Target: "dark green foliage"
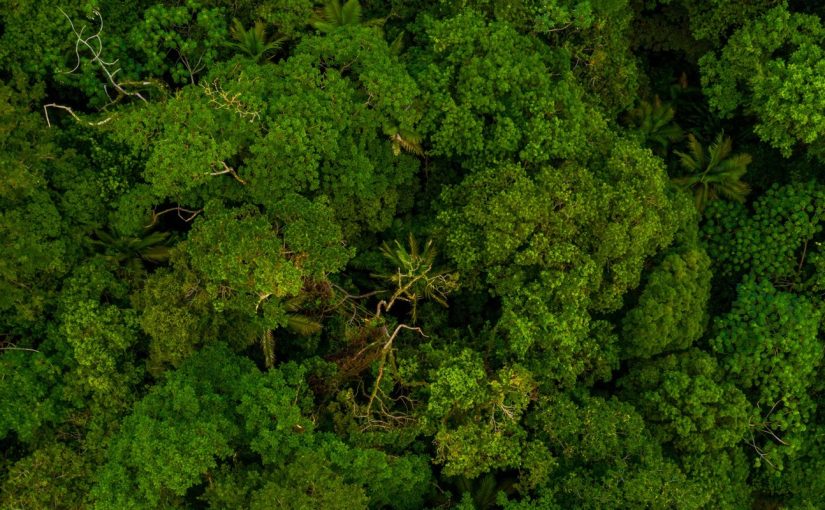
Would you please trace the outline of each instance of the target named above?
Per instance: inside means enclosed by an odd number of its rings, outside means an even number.
[[[645,143],[652,145],[661,150],[666,150],[670,144],[680,140],[683,135],[681,128],[673,121],[675,114],[674,108],[668,104],[663,103],[657,95],[652,102],[644,100],[635,108],[629,111],[627,115],[627,121],[639,134]]]
[[[411,310],[412,322],[416,321],[418,301],[423,299],[432,300],[447,308],[447,295],[458,287],[457,275],[445,269],[434,267],[437,253],[431,240],[427,241],[421,250],[415,238],[410,234],[408,241],[409,249],[396,241],[394,249],[384,242],[380,248],[382,253],[388,261],[393,270],[385,274],[374,275],[393,284],[389,290],[393,294],[385,301],[390,302],[398,300],[409,303]]]
[[[817,509],[825,506],[825,425],[822,316],[825,293],[823,63],[825,8],[810,0],[322,0],[66,0],[60,5],[24,0],[3,0],[0,11],[0,509],[341,509],[676,510]]]
[[[653,433],[664,443],[669,443],[682,452],[693,454],[700,454],[737,445],[745,436],[748,423],[749,406],[743,394],[733,383],[721,383],[722,375],[714,358],[702,351],[694,349],[634,365],[630,373],[620,381],[625,395],[645,417]]]
[[[753,213],[749,216],[744,207],[734,204],[715,203],[706,213],[707,221],[703,227],[703,234],[707,240],[708,251],[718,271],[726,275],[749,271],[760,277],[767,277],[783,287],[799,285],[806,256],[807,246],[822,229],[820,223],[825,213],[824,191],[819,184],[809,182],[773,187],[753,203]]]
[[[362,9],[359,0],[348,0],[342,5],[340,0],[327,0],[311,20],[311,25],[318,30],[322,32],[331,32],[340,27],[351,25],[358,25],[361,21]]]
[[[757,452],[765,451],[760,457],[770,463],[777,462],[776,458],[784,454],[791,455],[801,447],[800,440],[793,435],[804,431],[815,407],[808,392],[823,356],[823,347],[817,336],[820,328],[821,314],[810,298],[776,290],[767,280],[757,282],[749,278],[739,285],[737,298],[730,313],[720,317],[715,324],[716,333],[711,342],[712,349],[720,355],[721,365],[729,379],[745,391],[753,406],[750,425],[756,437],[751,440]]]
[[[825,150],[822,136],[825,120],[821,114],[823,108],[822,95],[810,91],[821,89],[824,75],[823,42],[825,34],[822,21],[818,16],[791,12],[784,5],[780,5],[750,20],[734,33],[720,53],[708,53],[701,61],[703,87],[713,106],[724,114],[730,115],[737,108],[743,108],[758,118],[753,130],[760,138],[788,156],[797,144],[805,145],[812,155],[822,158]]]

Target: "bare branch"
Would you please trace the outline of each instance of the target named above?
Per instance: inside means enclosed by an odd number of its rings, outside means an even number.
[[[103,73],[113,88],[118,91],[119,95],[126,96],[135,97],[145,102],[148,102],[139,92],[126,90],[121,83],[115,80],[115,76],[120,70],[119,68],[112,70],[111,67],[116,65],[119,59],[111,61],[107,61],[102,58],[103,45],[100,35],[103,29],[103,19],[99,11],[92,11],[98,20],[99,25],[97,32],[93,35],[86,37],[82,36],[86,26],[83,27],[78,31],[72,20],[65,11],[58,7],[58,10],[66,17],[70,24],[72,31],[76,37],[75,45],[76,63],[72,69],[63,73],[67,74],[72,73],[80,67],[81,63],[80,52],[83,46],[90,52],[91,56],[90,62],[98,67]]]
[[[35,349],[28,348],[24,348],[12,346],[8,347],[0,347],[0,350],[7,351],[5,350],[10,350],[23,351],[40,353],[40,351]]]
[[[239,176],[234,168],[230,167],[223,161],[220,161],[224,168],[224,170],[215,172],[208,173],[207,175],[214,176],[226,174],[229,174],[235,179],[242,184],[246,186],[247,182],[241,178]]]
[[[147,225],[143,227],[149,229],[154,226],[157,222],[159,217],[164,214],[174,211],[177,211],[179,218],[187,223],[190,222],[202,212],[203,212],[203,209],[195,210],[191,210],[176,206],[177,207],[172,207],[159,212],[153,210],[152,215],[152,221]],[[182,212],[188,214],[187,218],[181,214]]]
[[[97,122],[95,122],[84,120],[77,115],[70,107],[53,103],[44,105],[44,111],[48,126],[51,127],[50,119],[48,111],[49,108],[54,108],[61,109],[68,112],[75,120],[81,123],[89,125],[94,127],[103,125],[111,121],[113,117],[111,116]]]

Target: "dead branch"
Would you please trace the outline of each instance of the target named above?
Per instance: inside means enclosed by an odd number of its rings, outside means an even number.
[[[239,176],[234,168],[230,167],[223,161],[219,162],[224,166],[224,170],[215,172],[211,172],[206,175],[215,176],[220,175],[229,174],[236,180],[242,184],[246,186],[247,182],[241,178]]]
[[[209,97],[209,104],[220,110],[228,110],[251,122],[253,122],[260,119],[260,112],[253,110],[243,103],[239,98],[241,94],[237,93],[231,95],[222,88],[217,79],[210,84],[203,84],[202,87],[206,96]]]
[[[135,97],[145,102],[148,102],[139,92],[126,90],[123,86],[126,82],[120,83],[115,79],[115,75],[120,71],[119,67],[112,69],[117,63],[119,59],[109,62],[105,61],[102,57],[103,46],[101,36],[103,25],[103,20],[99,11],[94,10],[93,13],[99,21],[99,26],[97,32],[90,36],[84,38],[83,33],[86,29],[85,25],[78,31],[70,17],[59,6],[58,9],[67,19],[76,38],[75,44],[76,64],[71,70],[63,72],[67,74],[74,72],[81,66],[81,60],[80,53],[82,48],[86,49],[90,52],[92,57],[90,62],[98,67],[106,77],[109,83],[120,95],[124,96]],[[140,82],[142,83],[151,84],[151,82]]]
[[[159,212],[152,210],[152,221],[147,225],[143,227],[147,229],[153,227],[157,222],[160,216],[173,211],[177,211],[179,218],[185,222],[190,222],[201,213],[204,209],[192,210],[186,209],[179,206],[172,207]],[[182,212],[187,214],[190,216],[185,217],[181,214]]]
[[[0,347],[0,350],[4,351],[9,350],[21,351],[34,352],[38,353],[41,351],[34,349],[28,348],[24,348],[13,346],[9,346],[7,347]]]
[[[100,121],[96,122],[85,120],[79,117],[70,107],[53,103],[44,105],[44,111],[47,122],[48,127],[51,127],[50,116],[49,118],[48,108],[54,108],[61,109],[68,112],[75,120],[81,123],[94,127],[103,125],[111,121],[113,117],[108,117]]]

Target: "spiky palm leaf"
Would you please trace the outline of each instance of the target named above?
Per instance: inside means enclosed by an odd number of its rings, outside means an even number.
[[[323,328],[321,323],[304,314],[300,313],[307,298],[307,294],[302,293],[297,296],[290,298],[283,303],[283,307],[287,312],[285,328],[294,333],[303,336],[308,336],[318,332]],[[274,331],[268,329],[262,334],[261,341],[261,346],[265,364],[268,369],[275,365],[275,338]]]
[[[749,154],[738,154],[732,155],[732,140],[720,133],[706,151],[693,134],[688,136],[688,152],[674,151],[680,159],[681,165],[689,174],[673,179],[674,183],[693,190],[697,208],[702,211],[707,201],[721,197],[739,202],[743,202],[750,189],[749,185],[742,180],[752,159]]]
[[[417,302],[424,298],[433,300],[443,306],[448,307],[446,298],[447,294],[458,286],[456,275],[446,270],[434,267],[437,253],[432,241],[428,240],[422,249],[413,235],[409,234],[408,248],[396,240],[393,248],[385,242],[380,249],[382,253],[395,268],[395,272],[372,275],[390,282],[396,287],[392,299],[399,299],[410,303],[412,319],[415,323],[417,316]]]
[[[323,7],[319,9],[310,21],[311,25],[318,30],[326,33],[331,32],[340,27],[348,25],[356,25],[361,23],[361,16],[362,10],[358,0],[349,0],[342,6],[339,0],[328,0]]]
[[[274,335],[272,330],[266,329],[261,337],[261,346],[266,368],[271,368],[275,362],[275,342]]]
[[[258,62],[271,57],[271,55],[278,51],[286,38],[280,37],[270,40],[266,30],[266,26],[263,22],[257,21],[254,24],[248,31],[239,20],[235,19],[230,30],[230,34],[234,41],[226,44],[246,54]]]
[[[416,133],[408,131],[400,131],[391,136],[392,146],[393,152],[396,156],[400,155],[402,149],[419,157],[423,157],[425,153],[421,144],[421,137]]]
[[[628,120],[642,136],[646,142],[660,147],[663,151],[672,143],[681,139],[683,135],[682,129],[674,122],[675,110],[671,105],[662,102],[659,97],[655,96],[653,102],[641,101],[640,105],[628,113]]]
[[[116,236],[102,230],[95,230],[96,239],[91,240],[91,244],[104,249],[103,258],[119,264],[128,263],[131,267],[136,267],[143,261],[159,264],[168,260],[171,252],[171,235],[167,232],[153,232],[143,236]]]

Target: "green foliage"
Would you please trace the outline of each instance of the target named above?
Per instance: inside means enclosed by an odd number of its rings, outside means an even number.
[[[219,473],[218,462],[233,457],[235,464],[255,453],[272,470],[266,477],[253,479],[259,486],[251,496],[251,508],[271,503],[271,498],[289,498],[293,508],[310,508],[347,498],[345,502],[365,507],[367,502],[401,508],[414,504],[428,479],[413,458],[393,460],[377,451],[351,449],[334,438],[313,433],[313,423],[302,415],[302,372],[293,365],[261,373],[248,361],[233,354],[221,344],[203,349],[151,390],[124,421],[110,448],[109,462],[100,469],[97,485],[92,493],[98,507],[139,508],[161,505],[176,505],[189,488],[199,486],[203,479]],[[208,492],[207,499],[219,497]]]
[[[64,408],[60,395],[60,367],[46,357],[43,353],[16,349],[4,349],[0,358],[0,406],[4,411],[0,417],[0,438],[7,438],[12,431],[23,442],[28,443],[37,440],[42,428],[60,421]]]
[[[737,204],[714,203],[705,214],[707,220],[701,231],[707,241],[708,251],[719,273],[729,275],[750,271],[756,276],[769,278],[777,284],[785,287],[799,284],[808,245],[822,229],[821,221],[825,212],[825,196],[820,185],[812,182],[782,186],[774,185],[753,203],[753,214],[748,215],[744,207]]]
[[[134,310],[117,305],[117,300],[122,299],[123,285],[101,264],[91,263],[77,268],[66,281],[60,297],[58,313],[60,324],[60,334],[71,349],[73,359],[77,365],[75,377],[79,379],[82,386],[90,391],[94,397],[111,404],[121,403],[128,399],[129,387],[139,376],[131,362],[132,356],[131,350],[137,342],[138,320]]]
[[[760,441],[753,440],[753,446],[769,464],[775,462],[777,456],[797,452],[801,445],[792,435],[804,431],[814,405],[807,391],[823,355],[823,347],[818,338],[821,314],[810,298],[778,290],[766,280],[759,282],[747,277],[738,287],[738,295],[731,311],[717,319],[715,326],[716,332],[710,343],[715,352],[719,353],[722,366],[728,379],[743,389],[753,405],[751,427],[767,439],[768,445],[763,448]],[[775,451],[784,448],[790,452]]]
[[[823,107],[821,95],[810,92],[820,89],[825,72],[823,54],[823,39],[825,32],[820,18],[815,15],[790,12],[785,5],[780,5],[749,21],[732,35],[720,53],[708,53],[701,61],[703,87],[712,105],[726,116],[741,107],[758,118],[753,130],[760,138],[788,156],[797,145],[804,145],[813,156],[823,157],[823,134],[825,130],[825,118],[821,114]]]
[[[744,396],[734,384],[723,382],[715,358],[696,348],[633,366],[629,374],[621,379],[620,383],[627,398],[644,417],[651,430],[661,442],[672,444],[674,448],[686,453],[695,454],[736,446],[745,436],[748,423],[749,406]]]
[[[136,25],[129,35],[129,42],[141,51],[145,62],[142,70],[156,76],[161,76],[168,72],[175,83],[195,83],[195,77],[210,67],[218,59],[221,47],[228,37],[226,20],[222,8],[210,8],[198,0],[188,0],[180,5],[172,6],[157,4],[144,11],[142,22]],[[170,53],[176,60],[169,59]]]
[[[459,185],[444,191],[444,200],[449,206],[438,216],[447,231],[447,252],[461,271],[469,275],[486,272],[486,282],[502,299],[502,329],[507,333],[511,351],[521,356],[534,349],[547,352],[543,376],[569,381],[585,371],[600,367],[601,373],[612,364],[615,353],[609,343],[599,344],[589,332],[601,328],[590,321],[590,311],[609,311],[621,308],[623,294],[638,285],[644,260],[671,243],[677,227],[689,213],[680,202],[670,195],[661,161],[631,142],[617,141],[607,154],[604,163],[589,170],[575,164],[566,164],[557,169],[546,167],[530,176],[521,166],[509,165],[475,173]],[[606,208],[612,212],[610,218],[598,213]]]
[[[637,305],[626,314],[623,320],[622,340],[623,356],[648,358],[664,352],[685,349],[702,336],[708,321],[707,303],[710,296],[711,262],[704,250],[697,246],[670,253],[650,273]]]
[[[437,426],[436,441],[436,462],[443,463],[445,473],[450,476],[463,476],[471,479],[493,470],[520,467],[526,436],[518,423],[530,402],[535,385],[528,371],[519,366],[506,367],[500,370],[495,377],[488,378],[478,354],[465,349],[449,363],[439,368],[434,377],[430,388],[431,394],[427,409],[427,419]]]
[[[91,240],[93,244],[104,249],[104,259],[119,264],[126,263],[133,267],[143,261],[156,264],[167,261],[170,255],[170,236],[168,232],[151,232],[139,237],[137,236],[116,237],[110,233],[98,229],[95,233],[97,239]]]
[[[0,504],[0,508],[505,509],[806,509],[825,507],[822,309],[825,284],[822,88],[825,8],[811,0],[455,0],[138,0],[133,2],[0,0]]]
[[[402,301],[410,304],[412,321],[416,322],[418,300],[426,299],[434,301],[442,306],[447,307],[447,295],[458,287],[457,274],[451,273],[445,269],[434,267],[437,253],[431,239],[426,242],[423,249],[419,249],[418,243],[411,233],[408,240],[409,250],[396,240],[394,249],[384,242],[381,247],[381,252],[394,270],[390,273],[374,275],[393,284],[392,295],[386,299],[387,302]]]
[[[584,395],[575,396],[559,395],[540,401],[536,411],[527,421],[549,450],[558,456],[559,467],[545,482],[547,489],[556,493],[554,498],[560,508],[604,508],[622,505],[644,508],[699,508],[704,497],[675,464],[662,456],[657,444],[648,439],[643,420],[631,405],[612,398],[608,400]],[[600,487],[596,492],[591,488],[595,486]]]
[[[674,151],[679,156],[681,165],[687,175],[672,180],[677,184],[693,190],[697,207],[701,212],[707,202],[721,197],[742,203],[751,188],[741,180],[747,170],[747,166],[751,161],[751,156],[747,154],[731,154],[732,144],[730,137],[724,137],[721,132],[714,142],[705,150],[693,134],[689,134],[689,153]]]
[[[82,455],[61,443],[54,443],[36,450],[31,454],[15,463],[10,469],[0,492],[0,505],[6,508],[49,508],[67,510],[83,507],[86,493],[90,488],[89,479],[91,468]]]
[[[428,108],[425,112],[420,131],[430,137],[430,155],[457,158],[465,168],[480,169],[486,167],[488,162],[518,159],[526,164],[540,164],[574,155],[587,145],[587,137],[601,129],[603,120],[582,98],[584,92],[569,73],[561,72],[569,66],[569,57],[562,51],[551,48],[537,39],[518,34],[508,23],[487,22],[474,11],[469,10],[454,17],[438,21],[425,16],[422,31],[418,36],[426,46],[413,63]]]
[[[331,32],[340,27],[350,25],[357,25],[361,23],[361,17],[362,9],[359,0],[347,0],[342,7],[340,0],[327,0],[310,21],[313,27],[322,32]]]

